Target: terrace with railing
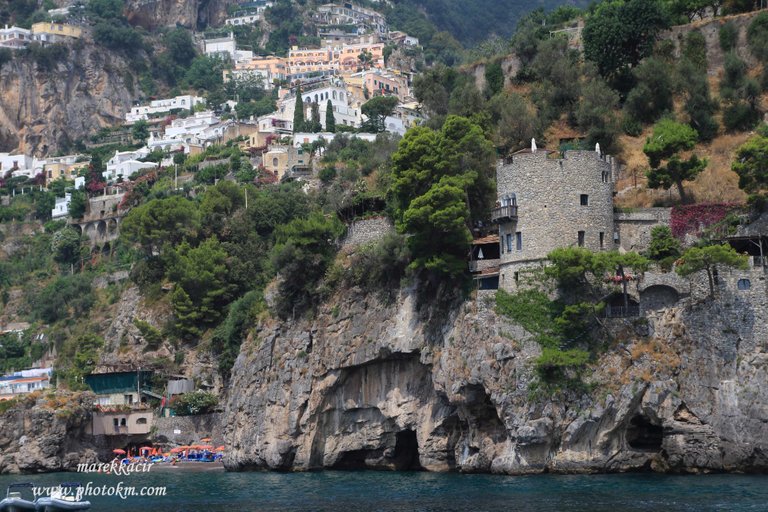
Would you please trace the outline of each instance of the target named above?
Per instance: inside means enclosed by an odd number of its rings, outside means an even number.
[[[493,209],[491,213],[491,221],[494,223],[500,223],[507,222],[516,221],[518,214],[516,205],[509,205],[507,206],[500,206]]]

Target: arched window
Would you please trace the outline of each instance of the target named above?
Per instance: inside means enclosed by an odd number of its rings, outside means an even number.
[[[749,290],[751,287],[751,283],[749,279],[739,279],[737,283],[737,286],[739,290]]]
[[[120,422],[120,426],[125,426],[127,425],[127,421],[126,418],[121,418]]]
[[[272,163],[274,168],[277,168],[278,166],[278,158],[276,157],[274,157]]]
[[[332,93],[333,99],[336,100],[337,98],[337,94],[335,90]]]
[[[139,425],[146,425],[147,423],[147,418],[141,417],[136,420],[136,424]]]

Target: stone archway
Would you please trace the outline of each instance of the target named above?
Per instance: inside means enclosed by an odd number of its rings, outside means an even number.
[[[642,290],[640,294],[642,307],[644,311],[654,311],[664,309],[675,305],[679,300],[680,296],[677,290],[671,286],[658,284],[650,286]]]
[[[98,239],[102,241],[105,237],[106,239],[107,231],[107,225],[106,221],[102,220],[98,221],[96,228],[97,230]]]

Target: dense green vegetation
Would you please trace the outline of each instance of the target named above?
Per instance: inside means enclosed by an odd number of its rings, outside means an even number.
[[[549,393],[567,390],[583,391],[588,388],[585,376],[588,363],[604,349],[606,338],[601,319],[605,305],[604,298],[612,293],[623,293],[626,302],[629,271],[642,272],[649,263],[646,258],[636,253],[601,252],[596,254],[584,248],[561,248],[547,255],[551,265],[542,270],[528,272],[522,280],[524,289],[514,294],[498,290],[496,298],[496,310],[524,327],[541,347],[542,353],[536,361],[537,380],[531,384],[532,391],[540,390]],[[559,291],[557,301],[549,298],[554,288]],[[618,279],[609,279],[613,275]]]

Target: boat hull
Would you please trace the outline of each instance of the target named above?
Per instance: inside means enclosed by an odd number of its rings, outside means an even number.
[[[91,504],[87,501],[70,501],[53,498],[39,498],[35,503],[37,512],[61,512],[86,510],[90,508]]]
[[[26,512],[35,511],[36,507],[35,503],[30,501],[19,498],[4,498],[0,503],[0,512]]]

